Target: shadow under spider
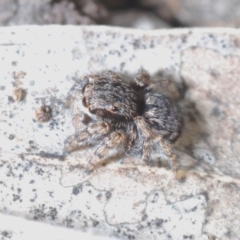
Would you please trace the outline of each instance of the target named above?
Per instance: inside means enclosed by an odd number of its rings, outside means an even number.
[[[186,97],[187,93],[190,89],[182,78],[182,82],[178,84],[174,82],[170,83],[174,86],[169,89],[170,94],[173,98],[179,107],[181,113],[183,124],[183,128],[182,133],[180,137],[173,147],[180,152],[176,155],[180,155],[180,167],[181,165],[181,161],[183,166],[184,170],[189,170],[194,168],[199,165],[199,162],[194,155],[193,150],[197,143],[201,141],[203,137],[203,133],[207,131],[204,130],[205,121],[203,117],[196,107],[196,103],[190,100]],[[184,159],[187,154],[192,159],[184,163]],[[181,156],[183,152],[185,155]]]

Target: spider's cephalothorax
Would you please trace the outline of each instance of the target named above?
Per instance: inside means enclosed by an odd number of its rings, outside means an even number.
[[[97,145],[97,147],[94,154],[88,163],[88,170],[92,170],[101,161],[113,156],[120,155],[133,155],[140,154],[143,161],[148,162],[151,158],[151,153],[153,146],[159,145],[158,150],[169,158],[170,162],[175,173],[177,173],[178,163],[175,155],[172,151],[171,146],[179,137],[181,132],[181,119],[178,112],[178,109],[169,98],[155,90],[156,83],[151,82],[149,74],[142,68],[137,76],[131,81],[111,71],[104,71],[98,74],[85,76],[82,81],[74,86],[71,90],[68,99],[68,103],[72,106],[73,120],[73,124],[76,130],[75,134],[69,137],[65,142],[65,152],[70,152],[86,146]]]

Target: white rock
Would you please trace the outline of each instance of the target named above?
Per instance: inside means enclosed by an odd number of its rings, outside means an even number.
[[[97,234],[125,239],[213,239],[237,239],[239,235],[240,218],[239,205],[240,174],[238,156],[238,125],[239,113],[238,108],[239,94],[238,72],[240,51],[238,45],[239,30],[221,29],[150,31],[103,27],[38,26],[0,28],[0,158],[0,212],[80,230],[89,230]],[[186,126],[182,138],[176,146],[180,164],[188,169],[185,183],[180,183],[174,178],[172,171],[164,167],[144,166],[136,159],[128,159],[112,162],[88,175],[85,171],[86,161],[92,153],[92,148],[71,154],[63,161],[61,157],[64,139],[73,132],[70,110],[64,107],[67,94],[73,83],[84,74],[107,69],[134,74],[142,65],[157,79],[161,76],[168,77],[183,90],[172,90],[175,98],[183,108]],[[48,123],[38,123],[35,118],[35,109],[43,104],[50,105],[52,109],[52,117]],[[20,87],[26,90],[26,98],[20,102],[11,101],[14,87]],[[8,227],[0,224],[0,234],[13,233],[9,238],[14,240],[19,228],[16,224]],[[202,148],[204,142],[207,153],[213,155],[214,161],[200,161],[198,148]],[[193,149],[196,159],[190,154]]]

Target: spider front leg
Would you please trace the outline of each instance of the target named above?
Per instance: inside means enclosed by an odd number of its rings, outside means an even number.
[[[77,130],[77,132],[73,135],[67,138],[64,143],[64,155],[68,154],[67,153],[75,151],[82,147],[84,147],[88,145],[92,145],[106,134],[110,132],[110,125],[107,123],[102,122],[98,123],[91,123],[87,125],[85,125],[81,128]]]
[[[151,140],[147,138],[145,138],[143,142],[142,151],[142,161],[146,163],[147,164],[149,164],[150,160],[151,150]]]
[[[179,171],[179,166],[178,162],[177,157],[173,152],[171,147],[169,143],[161,137],[158,137],[157,139],[161,144],[162,148],[164,152],[168,158],[172,169],[176,178],[179,180],[183,179],[182,178]]]
[[[139,116],[135,118],[135,122],[141,137],[143,139],[142,152],[142,161],[146,162],[144,163],[149,163],[150,159],[151,149],[151,138],[153,137],[148,125],[144,119],[143,117],[139,117]]]
[[[114,157],[123,153],[124,152],[128,137],[127,136],[124,132],[120,131],[115,131],[117,132],[112,132],[100,145],[96,150],[94,153],[93,157],[89,160],[87,167],[87,171],[92,171],[96,165],[97,165],[101,162],[109,158],[110,157]]]
[[[79,129],[85,125],[89,124],[92,120],[93,121],[91,117],[84,113],[77,113],[79,114],[75,114],[72,119],[72,123],[76,131],[76,129]]]

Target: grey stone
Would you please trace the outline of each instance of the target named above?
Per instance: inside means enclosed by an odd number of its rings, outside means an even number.
[[[12,0],[1,0],[0,5],[0,25],[5,25],[14,15],[15,14],[16,14],[18,7],[16,1]]]
[[[187,26],[217,26],[240,27],[239,15],[240,16],[239,6],[240,2],[239,0],[231,0],[227,1],[223,0],[214,1],[208,0],[203,1],[181,0],[159,0],[140,0],[138,4],[145,7],[150,8],[158,14],[162,18],[169,22],[180,25]]]
[[[116,11],[112,10],[111,13],[111,20],[108,24],[114,26],[127,27],[132,28],[149,30],[153,29],[168,28],[170,27],[167,23],[163,21],[153,14],[148,11],[132,9],[128,10],[118,10]]]
[[[240,14],[239,8],[240,0],[231,0],[227,1],[223,0],[215,1],[207,0],[209,1],[201,1],[181,0],[179,6],[179,10],[175,16],[175,18],[183,24],[189,26],[217,26],[240,27],[240,22],[239,18]]]
[[[78,230],[90,230],[95,233],[127,239],[238,239],[240,220],[240,202],[239,123],[239,91],[240,87],[239,74],[240,55],[239,44],[239,30],[229,29],[209,29],[149,31],[106,27],[38,26],[12,27],[0,28],[0,144],[0,212]],[[83,75],[106,69],[127,73],[131,75],[136,73],[141,66],[148,70],[156,81],[161,77],[170,79],[169,92],[182,109],[185,126],[182,136],[174,147],[183,173],[187,177],[184,182],[177,181],[166,163],[162,162],[162,167],[144,165],[138,157],[118,159],[98,168],[90,174],[85,171],[87,161],[93,152],[94,148],[83,150],[70,154],[63,160],[62,153],[64,140],[74,132],[70,110],[65,107],[66,96],[70,88]],[[40,123],[35,120],[35,110],[44,104],[52,107],[52,117],[48,122]],[[20,102],[13,101],[13,91],[16,87],[26,90],[26,97]],[[0,226],[0,233],[7,234],[9,229]],[[14,225],[12,231],[14,236]]]
[[[33,25],[35,24],[39,25],[50,24],[61,24],[86,25],[100,23],[104,23],[108,17],[108,12],[104,6],[97,1],[99,0],[83,1],[80,0],[76,1],[71,1],[65,0],[61,1],[39,0],[20,0],[16,1],[10,0],[4,0],[4,2],[0,3],[2,6],[0,13],[0,25],[24,25],[29,24]]]

